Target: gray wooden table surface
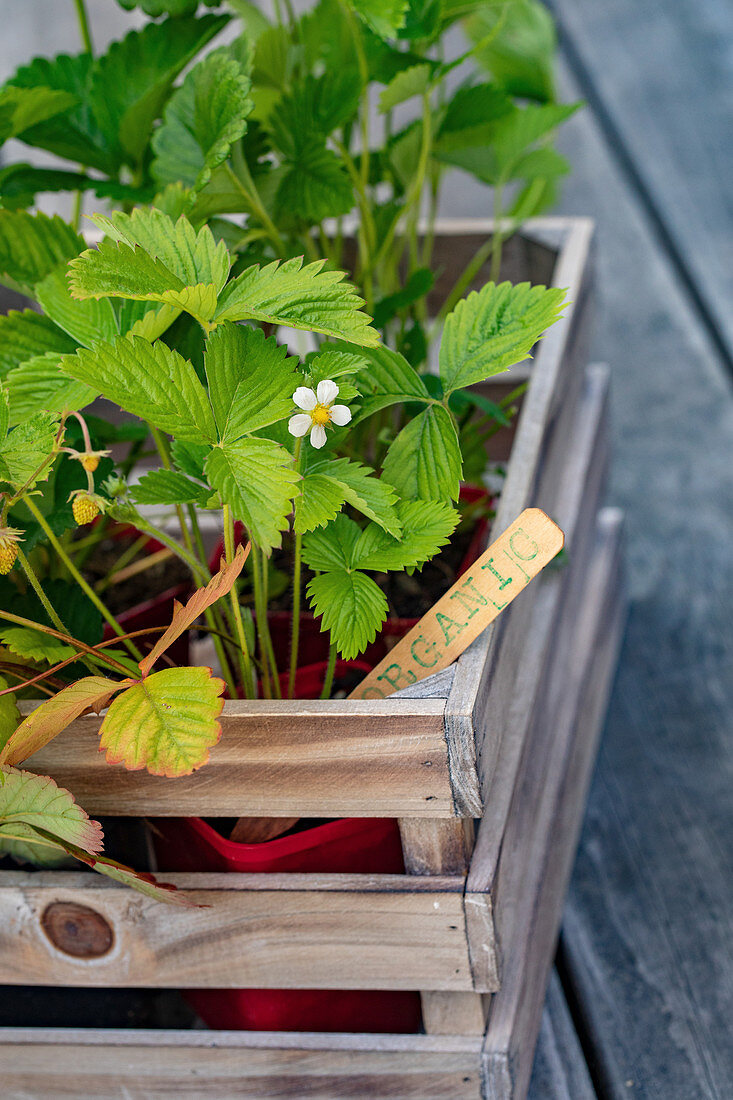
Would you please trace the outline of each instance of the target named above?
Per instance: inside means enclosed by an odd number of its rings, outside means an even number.
[[[531,1100],[639,1097],[651,1100],[729,1100],[733,1095],[733,797],[732,568],[733,518],[733,5],[720,0],[551,0],[563,28],[563,92],[590,105],[564,129],[561,145],[575,168],[564,190],[560,212],[592,215],[598,222],[598,314],[594,358],[612,364],[615,455],[611,500],[626,509],[632,604],[628,630],[565,916],[558,970],[551,981],[531,1089]],[[77,49],[71,1],[25,0],[18,20],[19,0],[0,0],[0,16],[7,31],[0,42],[0,79],[47,37],[48,19],[54,21],[54,51]],[[478,190],[455,176],[444,214],[488,215]],[[95,24],[114,34],[132,21],[110,0],[91,0]]]

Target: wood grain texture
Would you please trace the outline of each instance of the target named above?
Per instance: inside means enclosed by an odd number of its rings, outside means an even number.
[[[565,971],[581,1007],[588,1047],[605,1098],[659,1100],[727,1100],[733,1079],[730,1021],[733,1016],[733,857],[733,739],[733,639],[730,620],[733,560],[731,554],[733,403],[726,370],[677,274],[671,270],[657,231],[638,202],[588,110],[563,127],[560,150],[575,164],[562,200],[567,209],[595,211],[599,224],[597,346],[612,361],[615,453],[611,492],[628,517],[627,555],[632,602],[619,671],[567,905],[563,935]],[[693,65],[703,82],[713,77],[708,68],[732,57],[731,6],[717,2],[663,6],[643,0],[634,15],[642,25],[653,10],[664,31],[661,42],[687,27],[674,56],[685,54],[681,76],[659,48],[643,73],[630,73],[639,43],[631,26],[623,29],[629,81],[655,82],[639,107],[662,129],[673,120],[681,160],[691,124],[708,129],[728,105],[708,94],[687,97],[684,86]],[[610,26],[621,6],[612,0],[603,13],[598,5],[572,4],[578,26],[587,18],[591,36],[606,15]],[[715,163],[696,156],[696,180],[706,187],[715,177]],[[724,225],[716,216],[712,231],[719,249],[729,247]],[[728,173],[720,172],[717,203],[728,202]],[[676,170],[669,186],[690,187],[693,177]],[[564,100],[583,94],[567,79],[561,90]],[[650,133],[648,168],[662,134]],[[705,264],[713,246],[700,240],[700,262]],[[609,55],[620,65],[617,42],[609,40]],[[717,207],[702,204],[696,216],[700,220]],[[717,155],[727,157],[731,149],[721,137]]]
[[[528,1094],[528,1100],[597,1100],[597,1095],[592,1083],[585,1057],[556,971],[554,969],[549,981],[545,1007],[542,1018]]]
[[[222,738],[212,751],[209,764],[193,775],[172,780],[108,765],[98,748],[99,717],[90,716],[77,720],[58,738],[27,761],[28,769],[52,776],[58,783],[73,790],[80,803],[92,814],[171,816],[382,816],[451,817],[455,811],[443,718],[444,700],[438,700],[226,702],[222,716]],[[463,782],[471,786],[471,776],[463,775]]]
[[[566,533],[568,547],[566,564],[539,577],[534,601],[529,607],[515,604],[496,658],[487,698],[490,703],[492,719],[506,729],[499,746],[484,817],[479,828],[468,888],[479,892],[493,888],[519,770],[533,724],[544,719],[553,669],[552,658],[559,621],[570,613],[567,602],[574,591],[575,607],[584,582],[585,568],[595,545],[597,509],[605,488],[608,460],[607,434],[608,374],[606,368],[592,368],[584,374],[582,390],[570,424],[560,423],[562,430],[557,437],[566,456],[566,475],[557,483],[552,461],[548,463],[556,515]]]
[[[30,874],[3,872],[0,876],[0,979],[6,984],[148,987],[225,987],[473,990],[477,983],[467,945],[464,877],[283,874],[181,874],[165,876],[204,908],[182,910],[160,904],[117,885],[82,874]],[[42,920],[49,904],[85,906],[112,929],[113,945],[100,957],[78,958],[58,949],[49,938]],[[484,964],[479,975],[480,989],[496,987]]]
[[[232,1032],[51,1030],[44,1032],[8,1028],[0,1034],[0,1071],[3,1081],[3,1100],[79,1100],[80,1095],[98,1100],[169,1100],[173,1096],[188,1100],[231,1100],[241,1097],[299,1100],[304,1096],[324,1100],[480,1100],[480,1038],[371,1035],[324,1035]]]
[[[516,797],[518,810],[510,818],[496,884],[497,927],[504,961],[501,990],[493,997],[484,1048],[486,1094],[497,1100],[525,1100],[532,1067],[532,1059],[562,907],[584,810],[587,789],[613,677],[625,611],[620,592],[620,514],[610,508],[601,514],[597,550],[586,578],[577,631],[567,620],[559,635],[556,652],[558,671],[544,729],[524,762]]]
[[[568,287],[568,298],[572,303],[562,320],[553,326],[538,345],[530,385],[525,396],[503,491],[500,499],[494,528],[501,531],[527,505],[539,505],[561,525],[569,540],[568,519],[557,514],[553,499],[556,486],[541,481],[549,446],[567,446],[566,438],[559,444],[558,422],[566,424],[572,413],[583,346],[590,283],[589,264],[593,225],[587,220],[577,219],[563,236],[563,242],[553,276],[553,284]],[[513,635],[519,649],[525,640],[524,625],[541,583],[536,581],[459,659],[444,718],[452,746],[476,753],[483,798],[486,803],[501,741],[512,727],[512,718],[506,711],[506,700],[518,694],[514,684],[518,665],[513,656],[499,668],[499,654],[513,652],[513,645],[503,640]]]

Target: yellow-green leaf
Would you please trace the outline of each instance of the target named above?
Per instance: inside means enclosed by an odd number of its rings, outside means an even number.
[[[118,696],[108,710],[101,728],[101,744],[109,763],[121,763],[131,771],[146,768],[152,775],[177,776],[189,774],[208,762],[210,747],[218,742],[221,730],[218,720],[223,704],[224,682],[204,667],[167,668],[147,677]]]

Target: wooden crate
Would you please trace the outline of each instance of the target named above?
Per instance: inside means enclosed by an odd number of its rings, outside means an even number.
[[[65,872],[0,872],[0,972],[3,983],[82,986],[340,988],[421,990],[426,1035],[406,1036],[32,1030],[0,1030],[0,1074],[9,1098],[194,1096],[523,1097],[531,1064],[545,982],[619,632],[619,518],[598,513],[607,463],[607,373],[604,368],[580,369],[587,296],[591,227],[586,220],[548,219],[528,226],[525,236],[557,249],[553,283],[568,287],[571,307],[536,349],[495,527],[502,531],[527,504],[545,508],[567,533],[567,561],[547,569],[450,669],[385,701],[226,703],[221,741],[205,770],[175,782],[106,766],[97,750],[98,718],[83,718],[28,763],[70,788],[92,814],[380,816],[399,818],[407,871],[405,875],[202,874],[165,876],[194,892],[206,908],[185,912],[164,907],[99,877]],[[112,929],[104,953],[82,959],[59,951],[44,933],[43,914],[51,904],[88,906]]]

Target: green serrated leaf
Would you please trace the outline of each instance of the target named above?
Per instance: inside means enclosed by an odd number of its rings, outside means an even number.
[[[12,311],[0,317],[0,378],[4,378],[9,371],[30,359],[52,351],[60,355],[75,351],[75,343],[49,319],[33,310],[28,309],[21,311]]]
[[[449,412],[442,405],[431,405],[408,422],[389,447],[383,466],[383,476],[395,487],[402,498],[410,500],[458,499],[461,474],[461,455],[456,429]]]
[[[223,705],[222,694],[226,685],[206,667],[167,668],[149,675],[117,696],[108,709],[100,730],[100,746],[106,753],[106,760],[112,764],[122,763],[129,770],[147,769],[150,774],[170,777],[190,774],[208,761],[210,748],[218,742],[222,730],[218,718]]]
[[[109,216],[96,215],[91,219],[110,239],[134,247],[139,246],[150,256],[161,262],[169,272],[186,287],[211,284],[220,292],[228,277],[231,263],[225,244],[217,243],[208,227],[204,226],[196,230],[189,220],[182,216],[175,220],[156,208],[137,208],[129,215],[118,211]]]
[[[336,571],[322,574],[313,578],[308,584],[307,593],[314,613],[321,618],[322,630],[328,630],[332,640],[341,656],[347,660],[355,658],[375,639],[378,630],[388,615],[388,605],[385,595],[374,581],[361,572]]]
[[[229,282],[220,296],[215,321],[249,319],[316,332],[369,347],[379,345],[379,337],[366,314],[361,311],[363,302],[350,283],[344,281],[345,272],[323,270],[325,260],[304,265],[301,257],[281,262],[276,261],[261,268],[257,265],[247,268],[240,276]]]
[[[280,445],[264,438],[246,438],[224,446],[212,448],[205,462],[205,469],[210,485],[219,492],[222,501],[230,505],[234,518],[243,521],[256,545],[267,551],[280,546],[300,477],[293,468],[291,454]]]
[[[45,413],[38,413],[30,419],[14,428],[0,445],[0,481],[19,489],[26,485],[46,458],[53,452],[58,424],[58,420],[55,416]],[[48,474],[48,466],[41,476],[44,481]]]
[[[138,505],[164,505],[188,503],[195,503],[203,507],[211,494],[209,488],[198,484],[182,474],[172,470],[158,469],[145,474],[132,489],[132,497]]]
[[[211,319],[216,309],[217,293],[226,279],[229,268],[229,258],[224,244],[217,245],[209,229],[205,226],[197,233],[184,217],[174,224],[163,212],[150,209],[144,215],[150,225],[131,224],[140,209],[134,212],[128,225],[118,228],[122,215],[115,216],[114,222],[99,215],[94,220],[109,233],[118,237],[119,244],[110,239],[103,240],[97,249],[86,251],[69,266],[69,284],[73,296],[80,299],[112,296],[165,303],[177,310],[185,310],[205,324]],[[144,239],[146,244],[134,240],[135,235]],[[175,318],[175,313],[167,320],[169,325]]]
[[[163,123],[155,133],[152,144],[155,155],[151,173],[160,184],[182,182],[196,194],[209,182],[213,170],[227,158],[232,144],[244,134],[253,103],[249,96],[250,82],[235,60],[228,60],[217,51],[195,66],[186,77],[182,86],[173,94],[165,110]]]
[[[398,105],[417,95],[422,95],[429,89],[432,78],[432,66],[426,63],[420,63],[396,74],[396,75],[382,92],[379,99],[379,111],[385,113],[394,110]]]
[[[33,214],[22,211],[0,210],[0,281],[33,297],[33,287],[59,265],[78,255],[84,247],[84,241],[73,229],[58,216],[50,217],[40,212]]]
[[[54,664],[71,656],[76,652],[73,647],[67,645],[57,639],[42,632],[31,628],[7,626],[0,627],[0,641],[16,656],[41,663]]]
[[[0,772],[0,851],[10,853],[16,858],[37,863],[49,863],[42,853],[42,845],[38,844],[37,829],[45,830],[67,842],[74,843],[94,854],[102,850],[103,833],[99,824],[91,820],[86,813],[75,801],[70,792],[60,787],[49,777],[36,775],[11,767],[1,767]],[[51,856],[51,862],[57,862],[58,852]]]
[[[51,59],[39,57],[17,70],[10,82],[14,86],[26,88],[46,87],[71,94],[78,105],[58,115],[37,124],[23,132],[22,139],[28,145],[42,148],[64,158],[109,174],[115,173],[118,164],[101,131],[89,104],[89,96],[94,63],[90,54],[84,53],[75,56],[63,54]]]
[[[159,118],[175,78],[213,36],[228,23],[228,16],[205,15],[198,19],[192,16],[169,19],[159,24],[150,23],[140,29],[129,32],[123,40],[111,44],[106,54],[95,62],[89,94],[89,101],[102,132],[118,159],[137,167],[148,145],[154,121]]]
[[[287,349],[278,345],[274,337],[266,338],[262,330],[223,321],[207,338],[205,361],[210,397],[221,441],[231,442],[280,420],[293,411],[292,397],[299,380],[294,373],[298,365],[297,357],[287,357]]]
[[[65,268],[57,268],[36,285],[35,296],[49,318],[78,344],[89,347],[102,340],[110,340],[119,333],[116,315],[110,301],[90,299],[81,301],[72,297],[68,287]]]
[[[517,108],[498,122],[493,135],[493,146],[499,172],[503,179],[515,178],[517,164],[532,146],[547,135],[574,113],[581,104],[547,104],[542,106],[532,105],[522,108]]]
[[[180,439],[196,443],[214,443],[217,437],[213,413],[206,393],[190,363],[161,342],[151,345],[141,336],[120,336],[111,342],[98,344],[93,350],[79,348],[76,355],[62,357],[60,364],[62,370],[71,377],[88,385],[132,414],[149,421],[162,430]]]
[[[364,529],[354,549],[353,560],[355,567],[382,572],[421,567],[437,553],[441,547],[447,544],[460,519],[459,513],[446,502],[433,500],[401,501],[397,507],[397,513],[403,526],[402,534],[397,539],[374,523]]]
[[[333,380],[357,375],[365,365],[366,361],[365,355],[361,350],[345,351],[338,346],[324,343],[318,352],[313,352],[306,356],[304,367],[307,385],[315,389],[320,381],[327,380]]]
[[[86,175],[82,172],[74,172],[51,168],[40,168],[27,163],[14,163],[0,170],[0,197],[5,208],[16,209],[31,206],[40,192],[91,191],[99,198],[104,198],[121,203],[140,203],[149,201],[153,196],[152,188],[148,186],[138,187],[114,180],[103,180]]]
[[[439,354],[440,374],[445,393],[474,384],[504,370],[526,357],[543,332],[559,318],[565,301],[565,293],[563,289],[505,282],[498,285],[491,283],[461,301],[445,321]]]
[[[3,444],[7,436],[10,423],[10,404],[8,391],[6,386],[0,382],[0,445]]]
[[[10,398],[11,424],[20,424],[34,416],[39,409],[50,413],[61,414],[82,409],[92,402],[97,395],[96,391],[88,386],[70,378],[60,368],[61,355],[56,352],[48,352],[44,355],[33,357],[9,372],[6,381]]]
[[[352,185],[340,159],[333,151],[325,147],[317,135],[307,144],[302,144],[293,158],[288,160],[276,193],[276,211],[283,217],[293,217],[316,224],[327,217],[337,217],[347,214],[355,204]]]
[[[294,524],[295,534],[303,534],[324,526],[337,516],[343,506],[345,498],[342,488],[337,482],[319,473],[306,472],[300,484],[300,493],[296,500]]]
[[[367,363],[358,376],[359,387],[364,397],[361,411],[356,419],[361,420],[384,408],[407,401],[431,401],[430,395],[422,379],[413,366],[400,354],[385,347],[369,351],[366,355]]]
[[[479,4],[466,22],[466,29],[470,39],[476,44],[483,43],[475,55],[478,63],[491,73],[510,95],[542,101],[552,100],[554,92],[553,66],[556,49],[556,33],[552,16],[539,0],[514,0],[510,5]]]
[[[171,444],[171,455],[176,466],[181,472],[199,480],[205,480],[204,463],[209,450],[209,446],[174,439]]]
[[[342,127],[354,117],[358,110],[362,87],[357,70],[340,69],[333,71],[328,71],[317,77],[309,75],[294,85],[292,89],[280,99],[268,120],[268,126],[275,146],[288,159],[295,162],[303,148],[311,144],[314,138],[321,138],[320,145],[325,147],[325,139],[337,128]]]
[[[331,490],[336,489],[340,498],[339,508],[344,501],[397,537],[401,531],[401,523],[396,508],[397,496],[392,486],[386,481],[373,476],[373,471],[357,462],[344,458],[319,461],[308,469],[303,485],[302,495],[296,505],[295,532],[312,530],[314,526],[322,526],[336,515],[335,511],[311,526],[307,524],[307,517],[315,512],[313,501],[313,485],[323,501],[322,516],[325,510],[326,501],[332,502],[336,495],[328,490],[324,482],[330,483]]]
[[[340,514],[323,530],[317,530],[308,534],[303,541],[303,557],[306,563],[311,569],[328,572],[336,570],[349,570],[352,566],[353,553],[362,531],[357,524],[347,516]]]
[[[76,104],[76,97],[68,92],[40,86],[32,88],[7,85],[0,90],[0,143],[12,137],[18,137],[31,127],[68,110]]]
[[[383,38],[391,38],[404,26],[407,8],[407,0],[350,0],[350,4],[366,25],[378,35]]]

